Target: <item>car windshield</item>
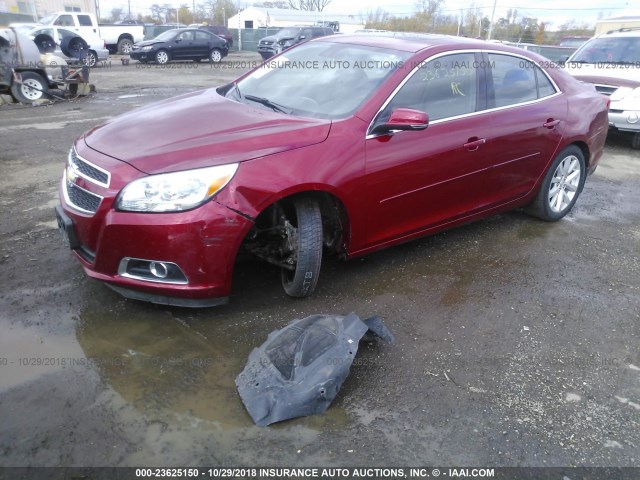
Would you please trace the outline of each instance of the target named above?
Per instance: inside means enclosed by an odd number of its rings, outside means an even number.
[[[161,41],[167,41],[172,39],[178,33],[174,28],[173,30],[169,30],[162,33],[155,37],[154,40]]]
[[[58,14],[50,14],[40,19],[39,23],[46,25],[49,25],[53,23],[54,21],[58,16]]]
[[[571,62],[584,63],[618,63],[622,64],[627,63],[636,64],[640,63],[640,36],[634,37],[604,37],[593,39],[582,46],[572,57]]]
[[[228,86],[226,96],[242,102],[255,104],[259,103],[268,108],[298,115],[332,119],[343,118],[354,113],[385,79],[402,66],[410,54],[405,52],[375,47],[327,42],[310,42],[295,48],[278,57],[266,62],[247,77],[236,84]]]

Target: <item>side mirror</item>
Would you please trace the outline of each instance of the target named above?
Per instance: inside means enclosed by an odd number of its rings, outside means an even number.
[[[299,40],[304,40],[306,37],[307,36],[301,35],[299,38]]]
[[[180,43],[182,40],[182,38],[176,38],[175,41],[175,43]]]
[[[375,126],[371,132],[371,134],[387,134],[393,131],[417,131],[426,129],[428,127],[429,121],[427,113],[417,110],[406,108],[397,108],[392,111],[390,117],[385,123]]]

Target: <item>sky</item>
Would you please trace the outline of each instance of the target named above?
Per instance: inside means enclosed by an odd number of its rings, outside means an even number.
[[[505,16],[508,9],[513,8],[518,9],[518,17],[533,17],[548,23],[550,31],[571,20],[575,20],[579,23],[587,23],[593,26],[600,15],[604,18],[623,16],[640,16],[640,6],[636,0],[538,0],[534,3],[529,0],[496,0],[495,20]],[[367,12],[374,12],[378,7],[396,16],[412,15],[416,8],[416,1],[370,0],[332,0],[325,12],[367,16]],[[494,0],[445,0],[441,12],[448,15],[459,15],[461,10],[474,5],[482,9],[486,17],[491,18]],[[132,15],[149,13],[148,7],[155,3],[161,4],[170,3],[191,5],[194,0],[136,0],[130,3]],[[113,7],[121,7],[126,13],[129,4],[127,0],[98,0],[102,16],[108,16]],[[252,0],[240,0],[242,5],[251,6]]]

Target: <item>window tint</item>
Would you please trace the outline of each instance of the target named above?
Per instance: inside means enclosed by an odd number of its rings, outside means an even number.
[[[429,116],[430,121],[471,113],[476,110],[477,81],[477,73],[475,67],[475,57],[473,53],[447,55],[430,61],[413,74],[388,105],[380,117],[380,121],[386,121],[389,117],[392,110],[401,107],[414,109],[426,112]]]
[[[203,41],[208,41],[212,39],[211,35],[208,34],[202,31],[197,31],[196,33],[195,31],[196,40]]]
[[[304,39],[308,39],[312,38],[312,29],[308,28],[306,28],[302,30],[300,37],[304,37]]]
[[[536,77],[536,70],[538,67],[532,62],[521,58],[498,54],[489,54],[493,84],[495,103],[496,107],[506,106],[521,103],[538,99],[538,95]]]
[[[91,17],[87,15],[78,15],[78,20],[80,25],[83,26],[92,26]]]

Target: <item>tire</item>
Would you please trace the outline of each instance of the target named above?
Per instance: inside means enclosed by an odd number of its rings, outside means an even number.
[[[123,38],[118,42],[117,47],[117,51],[121,54],[130,54],[132,50],[133,46],[133,42],[132,40],[127,38]]]
[[[21,72],[22,84],[17,83],[13,83],[11,87],[11,93],[16,100],[22,103],[31,103],[48,95],[48,86],[41,75],[33,72]]]
[[[212,64],[213,63],[219,63],[221,62],[223,57],[222,53],[219,49],[215,48],[210,51],[209,58]]]
[[[584,185],[586,177],[586,164],[583,153],[577,146],[570,146],[559,153],[553,161],[546,174],[536,198],[528,208],[529,213],[545,221],[557,221],[566,215],[573,207]]]
[[[636,133],[632,133],[631,145],[633,149],[640,149],[640,132],[634,132]]]
[[[323,241],[323,233],[321,212],[318,204],[314,200],[304,199],[299,199],[294,202],[296,235],[293,242],[293,246],[295,251],[293,256],[297,258],[295,269],[291,271],[283,268],[281,272],[282,285],[288,296],[302,298],[310,296],[315,289],[318,281],[321,266]]]
[[[83,64],[89,67],[94,67],[98,62],[98,60],[96,52],[90,50],[86,55],[83,60]]]
[[[155,59],[158,64],[166,64],[169,60],[169,55],[167,51],[162,49],[155,53]]]

